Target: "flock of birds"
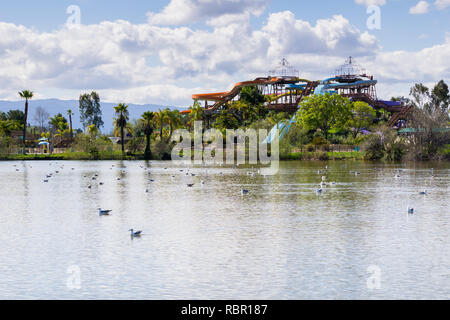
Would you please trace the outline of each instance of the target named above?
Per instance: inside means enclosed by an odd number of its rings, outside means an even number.
[[[327,182],[327,178],[325,174],[328,172],[328,166],[325,166],[325,168],[317,171],[317,174],[322,175],[322,178],[318,188],[316,190],[316,194],[319,195],[323,193],[325,187],[332,187],[338,184],[335,182]],[[64,170],[64,165],[61,165],[54,173],[50,173],[45,176],[44,183],[48,183],[51,178],[60,173],[60,170]],[[180,169],[179,172],[191,177],[195,177],[197,174],[191,173],[189,167],[185,169]],[[105,210],[101,208],[98,209],[99,216],[109,216],[113,210]],[[129,229],[132,237],[138,237],[142,235],[142,230]],[[253,167],[252,170],[247,172],[247,175],[253,177],[261,173],[261,170],[255,171]],[[86,187],[91,190],[93,181],[97,181],[99,175],[96,173],[91,177],[92,183]],[[401,178],[401,174],[404,170],[398,169],[394,176],[396,179]],[[242,188],[241,191],[241,195],[244,196],[250,194],[250,190]],[[408,205],[407,210],[408,214],[412,214],[416,211]],[[362,172],[354,171],[350,171],[350,174],[355,175],[360,175]],[[187,188],[193,188],[196,183],[187,183]],[[418,193],[425,196],[428,194],[427,190],[424,190]],[[148,170],[149,168],[140,165],[140,169]],[[105,182],[98,182],[98,186],[103,186]],[[125,173],[124,169],[127,167],[123,165],[121,173]],[[201,179],[200,184],[204,186],[205,181]],[[434,169],[431,169],[431,174],[434,178]],[[116,165],[112,165],[109,170],[112,170]],[[208,175],[208,169],[205,169],[205,174]],[[149,193],[150,189],[146,189],[144,192]],[[219,176],[223,176],[223,172],[219,172]],[[156,180],[149,179],[150,183]],[[175,175],[171,175],[172,178],[175,178]],[[16,168],[16,172],[21,170]],[[82,177],[87,178],[87,174]],[[72,172],[75,168],[71,167]],[[121,180],[120,176],[117,181]],[[168,170],[167,166],[164,170]],[[52,166],[52,163],[48,164]],[[15,168],[18,165],[14,165]],[[236,169],[236,166],[232,167]],[[378,170],[376,167],[374,170]],[[32,168],[31,165],[28,167]]]
[[[45,179],[42,181],[45,183],[49,183],[50,179],[54,177],[55,177],[55,175],[60,173],[60,170],[64,170],[64,165],[62,165],[53,173],[46,174]],[[98,208],[98,213],[100,217],[105,216],[110,216],[112,211],[113,210]],[[139,230],[129,229],[130,234],[132,238],[136,237],[140,237],[142,234],[142,230]],[[99,176],[96,172],[91,178],[92,181],[96,181]],[[88,189],[92,189],[92,184],[90,184],[86,186]],[[103,186],[105,182],[99,182],[98,185]],[[73,167],[70,168],[73,172],[76,169]],[[16,168],[16,172],[19,172],[21,170],[17,169]],[[112,165],[111,170],[116,166]],[[83,178],[87,178],[87,175],[84,175]],[[119,181],[122,179],[118,178],[116,179]],[[50,167],[53,163],[49,163]],[[18,165],[14,165],[15,168]],[[32,168],[32,165],[28,167]],[[58,165],[58,163],[55,164]],[[124,168],[126,168],[125,165]],[[148,188],[147,191],[148,193]]]

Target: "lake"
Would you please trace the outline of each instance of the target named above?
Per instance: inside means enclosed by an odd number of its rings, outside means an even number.
[[[272,176],[250,175],[251,168],[192,167],[186,176],[186,168],[168,162],[74,161],[0,162],[0,299],[426,299],[450,299],[450,293],[450,163],[379,164],[358,161],[316,162],[281,162],[279,174]],[[316,191],[323,177],[336,184],[324,187],[320,195]],[[130,227],[144,232],[140,238],[130,237]],[[98,208],[113,210],[110,216],[99,216]],[[251,191],[246,195],[241,194],[242,187]],[[408,206],[415,209],[414,214],[408,214]],[[418,194],[426,188],[427,195]]]

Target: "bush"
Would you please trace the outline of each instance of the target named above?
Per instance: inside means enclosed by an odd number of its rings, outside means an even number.
[[[284,139],[280,141],[279,149],[279,153],[280,157],[281,158],[285,159],[289,157],[292,152],[292,147],[288,140],[286,139]]]
[[[328,141],[324,138],[321,136],[315,136],[312,141],[312,144],[316,146],[327,145],[328,143]]]
[[[438,150],[438,155],[439,153],[440,157],[446,160],[450,160],[450,144],[447,144]]]
[[[130,139],[126,145],[127,148],[130,153],[130,154],[134,154],[138,152],[139,151],[143,151],[143,150],[145,147],[145,141],[144,137],[137,137]]]
[[[329,160],[329,157],[327,152],[316,152],[315,154],[315,158],[321,161],[325,161]]]
[[[171,154],[174,144],[172,143],[168,143],[165,141],[158,140],[157,142],[152,144],[151,147],[152,157],[156,160],[171,160]]]
[[[311,144],[307,144],[305,147],[307,152],[311,152],[315,151],[315,146]]]
[[[363,155],[365,160],[380,160],[383,156],[384,154],[383,149],[383,145],[381,137],[379,134],[372,134],[368,139],[363,145],[364,155]]]
[[[311,138],[308,131],[304,129],[297,124],[292,124],[292,125],[288,134],[283,138],[289,141],[292,146],[299,147],[303,145],[307,144],[311,142]]]
[[[383,159],[389,161],[398,161],[402,160],[405,154],[406,150],[406,145],[404,139],[398,136],[397,132],[387,127],[383,127],[380,132],[374,134],[367,137],[363,145],[364,155],[364,159],[371,160],[378,160]]]

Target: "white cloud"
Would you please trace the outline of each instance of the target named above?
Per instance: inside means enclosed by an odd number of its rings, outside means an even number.
[[[436,0],[435,2],[435,6],[440,10],[442,10],[449,6],[450,6],[450,0]]]
[[[386,0],[355,0],[355,3],[362,5],[369,6],[373,5],[382,6],[386,4]]]
[[[247,14],[259,15],[263,12],[269,0],[171,0],[170,2],[161,12],[157,13],[151,12],[147,14],[149,23],[155,25],[178,25],[194,23],[202,20],[206,22],[212,19],[216,20],[225,15],[249,15]]]
[[[315,80],[330,76],[348,55],[356,56],[360,63],[366,66],[382,83],[378,92],[382,97],[385,90],[402,87],[408,88],[415,82],[430,82],[450,78],[450,68],[447,63],[450,59],[450,35],[443,44],[415,52],[382,52],[374,35],[359,30],[345,18],[339,15],[311,23],[296,18],[291,11],[272,13],[261,28],[255,29],[250,24],[250,14],[228,14],[209,20],[210,30],[194,29],[186,27],[165,27],[146,24],[137,25],[122,20],[91,25],[85,25],[72,29],[63,28],[50,32],[43,32],[10,23],[0,23],[0,99],[17,99],[17,90],[32,89],[41,97],[54,98],[76,99],[80,93],[92,90],[99,91],[103,101],[137,103],[154,103],[185,106],[191,104],[191,93],[227,90],[236,82],[267,75],[281,57],[285,57],[301,71],[301,76]]]
[[[428,12],[429,8],[429,3],[426,1],[419,1],[415,6],[410,8],[409,13],[412,14],[424,14]]]
[[[322,19],[318,20],[315,26],[311,26],[309,22],[297,20],[292,12],[288,11],[270,14],[267,24],[261,29],[267,34],[266,38],[270,41],[269,56],[279,56],[287,54],[306,53],[319,53],[323,55],[334,55],[338,53],[342,55],[354,54],[365,55],[371,55],[377,48],[376,38],[366,33],[361,33],[358,29],[351,25],[347,19],[340,15],[336,15],[329,19]]]
[[[136,25],[122,20],[91,25],[84,25],[72,29],[64,28],[51,32],[42,32],[9,23],[0,23],[0,98],[8,98],[21,88],[31,88],[36,91],[57,88],[73,92],[93,89],[105,92],[107,101],[117,97],[117,93],[132,97],[126,92],[136,92],[137,88],[146,88],[147,94],[135,95],[132,103],[152,103],[148,99],[158,98],[165,101],[170,97],[179,104],[181,94],[175,94],[173,88],[178,86],[188,102],[190,97],[183,88],[195,88],[195,84],[209,85],[204,89],[229,87],[235,81],[238,73],[246,77],[250,74],[264,75],[282,55],[344,56],[355,52],[363,56],[372,54],[377,48],[376,39],[367,33],[362,33],[341,16],[318,20],[315,25],[296,19],[293,13],[287,11],[270,15],[266,24],[259,30],[252,30],[248,15],[226,15],[209,21],[212,31],[182,27],[170,28],[146,24]]]

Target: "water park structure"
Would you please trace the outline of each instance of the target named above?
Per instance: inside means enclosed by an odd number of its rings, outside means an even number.
[[[229,103],[240,99],[240,93],[243,87],[250,86],[257,86],[262,94],[267,97],[265,104],[269,110],[294,114],[298,111],[301,101],[306,97],[312,94],[320,95],[325,93],[338,94],[348,98],[353,101],[364,101],[377,110],[382,109],[392,114],[387,125],[401,127],[400,123],[405,120],[412,106],[407,105],[407,101],[387,101],[378,99],[376,91],[377,80],[372,76],[367,74],[366,70],[355,63],[353,58],[349,57],[347,61],[337,69],[334,76],[321,81],[311,81],[299,78],[299,72],[290,65],[286,59],[282,59],[277,68],[269,72],[269,76],[257,78],[255,80],[236,83],[230,91],[226,92],[213,93],[193,94],[192,99],[204,102],[204,110],[207,116],[227,107]],[[189,113],[190,109],[183,112]]]

